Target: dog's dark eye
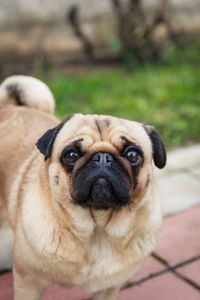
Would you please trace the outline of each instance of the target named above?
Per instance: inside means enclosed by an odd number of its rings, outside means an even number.
[[[137,148],[133,147],[128,147],[123,154],[123,156],[125,156],[131,164],[133,166],[139,166],[142,162],[142,156],[140,152]]]
[[[135,151],[128,151],[126,155],[127,158],[131,163],[136,164],[140,162],[141,158],[140,154]]]
[[[77,151],[73,150],[70,150],[66,152],[63,156],[63,161],[68,164],[72,165],[76,163],[75,162],[79,159],[80,155]]]

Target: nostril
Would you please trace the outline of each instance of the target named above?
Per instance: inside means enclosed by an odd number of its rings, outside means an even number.
[[[99,162],[100,162],[101,158],[101,154],[103,153],[96,153],[92,158],[92,160]]]
[[[104,153],[104,160],[107,162],[112,162],[113,160],[113,156],[112,155],[108,153]]]
[[[113,161],[113,156],[109,153],[105,153],[99,152],[95,154],[94,154],[92,158],[92,160],[97,162],[102,165],[108,164],[109,163]]]

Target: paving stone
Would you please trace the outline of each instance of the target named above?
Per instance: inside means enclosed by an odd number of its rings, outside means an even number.
[[[167,260],[170,265],[174,265],[176,264],[192,258],[199,255],[200,253],[200,206],[198,206],[182,213],[166,218],[164,222],[163,227],[155,252],[163,258]]]
[[[193,262],[186,265],[182,267],[177,269],[176,272],[186,277],[194,282],[198,285],[200,286],[200,259],[198,260]]]
[[[154,274],[159,272],[165,269],[166,269],[166,267],[151,256],[149,256],[145,261],[138,271],[137,271],[129,281],[138,281],[144,278],[145,278],[151,274]]]
[[[12,300],[14,299],[13,282],[13,277],[12,272],[7,273],[2,275],[0,275],[0,300]]]
[[[157,172],[162,174],[162,176],[163,176],[168,173],[173,171],[184,170],[184,169],[191,170],[196,167],[200,165],[200,144],[195,144],[197,145],[187,146],[189,147],[184,147],[170,151],[167,154],[167,162],[166,166],[163,170],[162,172]]]
[[[194,288],[183,281],[173,274],[171,273],[167,273],[160,276],[147,281],[141,284],[125,290],[121,291],[118,296],[117,300],[133,300],[131,299],[147,300],[151,299],[158,300],[200,300],[200,295],[199,291]]]
[[[165,216],[177,213],[185,210],[196,205],[200,204],[200,187],[199,180],[195,179],[194,175],[186,173],[174,173],[158,180],[158,188],[160,192],[161,198],[161,202],[163,210]]]
[[[200,186],[199,182],[200,176],[200,144],[196,145],[193,145],[189,147],[185,147],[168,152],[167,157],[168,157],[166,167],[161,170],[155,169],[156,178],[160,192],[161,196],[161,202],[163,207],[163,211],[165,216],[173,214],[187,209],[196,205],[200,204]]]
[[[193,169],[191,173],[194,175],[194,179],[195,177],[198,181],[200,178],[200,164],[199,166]]]

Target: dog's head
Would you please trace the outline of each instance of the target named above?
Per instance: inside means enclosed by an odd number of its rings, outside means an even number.
[[[51,180],[51,188],[56,189],[58,197],[71,200],[78,205],[95,209],[107,209],[111,208],[118,209],[126,205],[133,203],[142,197],[148,189],[152,179],[152,159],[158,168],[164,168],[166,161],[166,152],[162,141],[159,135],[152,126],[113,117],[100,115],[88,115],[76,114],[69,117],[54,128],[47,131],[38,141],[36,145],[49,164],[49,176]]]

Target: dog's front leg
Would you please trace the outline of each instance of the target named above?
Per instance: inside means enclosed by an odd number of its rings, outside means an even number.
[[[15,270],[13,271],[14,275],[14,299],[17,300],[40,300],[42,296],[44,290],[44,286],[37,282],[32,278],[30,278],[28,274],[21,274]]]
[[[111,288],[95,293],[92,299],[95,300],[116,300],[119,289],[119,287],[115,287]]]

